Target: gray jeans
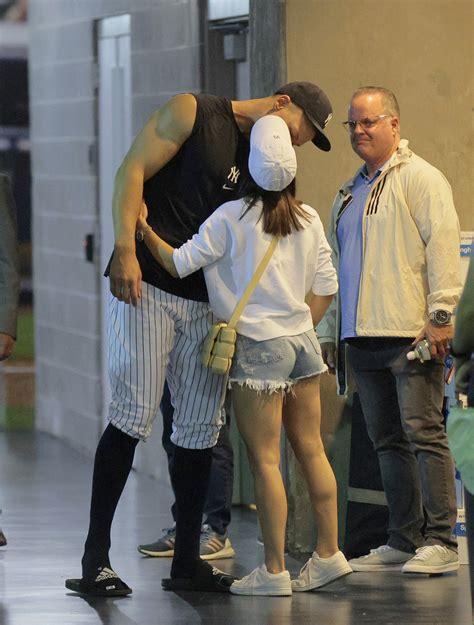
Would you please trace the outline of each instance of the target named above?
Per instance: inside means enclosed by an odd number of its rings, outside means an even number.
[[[348,360],[353,371],[369,435],[378,455],[383,483],[390,513],[388,545],[403,551],[412,552],[419,546],[440,544],[457,551],[457,542],[452,533],[455,526],[457,513],[453,462],[450,453],[443,423],[442,409],[444,392],[444,365],[440,359],[423,362],[407,360],[406,355],[410,348],[411,339],[391,338],[369,338],[362,337],[348,340]]]

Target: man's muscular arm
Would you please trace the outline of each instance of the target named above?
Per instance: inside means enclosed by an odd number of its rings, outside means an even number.
[[[163,168],[177,153],[192,131],[196,115],[196,100],[191,94],[184,94],[171,99],[160,109],[153,114],[137,136],[119,168],[115,178],[112,210],[113,214],[115,241],[114,254],[110,269],[110,290],[116,298],[126,303],[136,305],[141,293],[141,273],[135,251],[135,229],[142,202],[144,182]]]
[[[0,361],[7,359],[11,354],[13,350],[15,343],[15,339],[9,335],[4,333],[0,332]]]

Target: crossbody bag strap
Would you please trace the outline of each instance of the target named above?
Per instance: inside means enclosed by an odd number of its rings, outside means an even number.
[[[230,328],[234,328],[243,310],[266,268],[275,249],[276,245],[278,241],[278,237],[274,236],[271,241],[267,250],[264,256],[260,262],[252,278],[246,288],[240,300],[236,306],[229,321],[228,326]]]

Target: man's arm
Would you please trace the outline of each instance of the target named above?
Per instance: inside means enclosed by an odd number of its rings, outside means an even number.
[[[13,350],[15,343],[15,339],[9,335],[4,333],[0,333],[0,361],[5,360],[10,356]]]
[[[116,298],[128,304],[136,305],[141,293],[141,273],[135,251],[135,229],[143,197],[144,182],[163,168],[177,153],[192,131],[195,121],[197,104],[193,95],[185,94],[171,99],[159,110],[154,113],[137,136],[118,170],[115,178],[112,210],[113,214],[115,241],[114,254],[110,269],[110,290]]]
[[[8,178],[0,174],[0,361],[9,358],[15,343],[18,306],[19,284],[19,274],[17,244],[16,220],[14,202]]]
[[[461,292],[459,247],[460,241],[459,224],[453,201],[451,189],[443,174],[434,168],[425,171],[417,172],[408,188],[407,200],[409,207],[426,247],[426,259],[429,287],[427,306],[429,313],[441,308],[452,313],[458,301]],[[453,338],[454,325],[436,326],[429,319],[415,339],[414,344],[425,337],[430,343],[432,356],[446,356],[449,341]]]

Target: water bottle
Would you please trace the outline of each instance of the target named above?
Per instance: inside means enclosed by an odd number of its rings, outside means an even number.
[[[432,357],[430,350],[430,344],[428,340],[424,339],[416,344],[413,350],[408,352],[406,358],[411,361],[414,360],[419,359],[421,363],[431,359]]]

